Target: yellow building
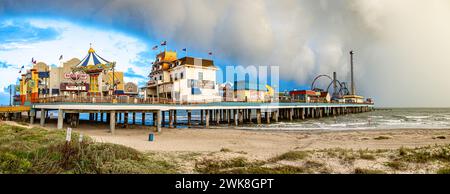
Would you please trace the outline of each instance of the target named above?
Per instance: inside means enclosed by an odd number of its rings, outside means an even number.
[[[103,78],[102,83],[103,81],[103,86],[102,91],[106,92],[107,91],[112,91],[113,87],[112,89],[113,78],[114,78],[116,84],[116,88],[114,90],[116,95],[117,94],[123,94],[124,92],[124,80],[123,82],[124,77],[124,73],[122,72],[116,72],[118,71],[114,72],[114,76],[113,76],[113,72],[107,72],[109,73],[101,78]]]

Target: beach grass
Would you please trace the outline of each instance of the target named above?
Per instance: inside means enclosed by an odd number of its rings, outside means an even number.
[[[379,136],[372,139],[377,140],[384,140],[391,139],[391,137],[385,136]]]
[[[308,156],[308,152],[304,151],[291,151],[287,152],[271,159],[271,161],[279,161],[283,160],[292,161],[301,160],[307,157]]]
[[[69,174],[76,173],[87,174],[96,173],[177,173],[177,166],[172,163],[159,158],[152,157],[125,146],[107,143],[95,143],[88,137],[84,137],[80,143],[78,133],[72,133],[72,141],[65,142],[65,131],[51,131],[40,128],[29,128],[0,124],[0,174],[30,173],[43,174]]]
[[[355,168],[354,173],[357,174],[385,174],[387,173],[381,170],[371,169],[359,168]]]

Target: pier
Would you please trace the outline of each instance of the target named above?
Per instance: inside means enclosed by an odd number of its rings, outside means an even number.
[[[170,128],[174,128],[179,123],[177,120],[177,112],[186,112],[187,117],[187,121],[186,125],[191,126],[193,121],[192,116],[192,111],[200,111],[200,116],[196,120],[198,124],[208,129],[211,125],[227,124],[236,126],[246,124],[259,124],[266,123],[268,124],[282,120],[289,121],[310,119],[342,115],[346,114],[368,112],[374,109],[373,104],[355,104],[323,103],[300,103],[296,102],[264,103],[225,102],[194,104],[146,104],[82,103],[52,103],[32,104],[29,115],[30,123],[33,124],[38,111],[40,115],[40,125],[44,127],[46,116],[48,111],[58,111],[57,118],[57,128],[70,127],[76,128],[79,125],[80,113],[89,113],[89,120],[95,122],[109,123],[109,131],[114,134],[118,121],[124,119],[123,125],[125,128],[129,125],[136,124],[136,115],[140,113],[142,120],[141,125],[146,125],[145,121],[146,115],[152,116],[153,120],[152,125],[157,132],[162,132],[162,126],[166,125]]]

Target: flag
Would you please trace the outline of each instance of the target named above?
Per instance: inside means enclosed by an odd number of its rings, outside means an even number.
[[[213,54],[210,50],[210,52],[208,52],[208,55],[212,55]]]
[[[161,44],[161,46],[166,46],[167,42],[168,41],[162,41]]]
[[[34,63],[34,56],[31,60],[32,63]]]
[[[182,51],[187,52],[187,48],[183,48]]]
[[[59,58],[59,60],[62,60],[63,59],[63,55],[62,54]]]
[[[21,71],[20,69],[19,73],[20,75]]]
[[[24,65],[22,65],[21,69],[25,68],[24,67]]]
[[[158,45],[156,45],[151,49],[153,50],[157,50],[158,49]]]

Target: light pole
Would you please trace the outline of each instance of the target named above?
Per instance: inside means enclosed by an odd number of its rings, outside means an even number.
[[[10,101],[10,106],[12,106],[12,87],[11,86],[13,85],[9,85]]]

